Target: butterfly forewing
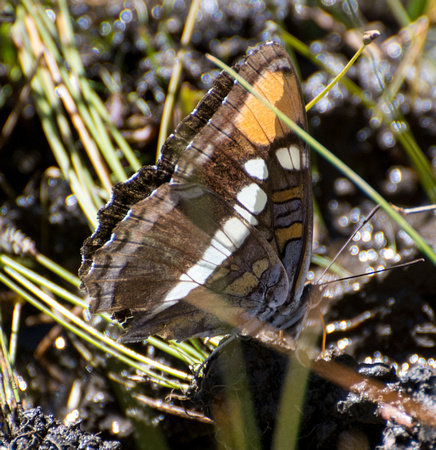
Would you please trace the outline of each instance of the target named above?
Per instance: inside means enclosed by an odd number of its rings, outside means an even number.
[[[310,260],[312,233],[312,200],[311,175],[309,151],[305,143],[284,124],[262,103],[235,82],[233,87],[218,110],[199,133],[190,141],[176,169],[174,179],[198,181],[220,195],[240,214],[259,230],[279,255],[286,269],[291,289],[288,298],[288,304],[295,303],[301,296]],[[299,83],[292,62],[283,47],[276,45],[269,45],[251,55],[239,70],[239,74],[251,84],[254,89],[301,127],[307,129],[306,116]]]

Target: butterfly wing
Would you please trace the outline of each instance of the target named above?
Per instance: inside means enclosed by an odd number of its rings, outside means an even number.
[[[312,196],[310,156],[306,143],[294,133],[266,106],[235,81],[217,111],[206,121],[204,116],[195,112],[178,127],[175,134],[181,141],[185,139],[186,148],[177,164],[173,180],[200,183],[219,195],[262,234],[279,256],[286,270],[290,287],[286,302],[289,306],[289,313],[300,303],[311,255],[312,235]],[[293,64],[284,48],[276,43],[270,43],[248,57],[245,63],[238,67],[239,75],[248,81],[257,92],[302,128],[307,130],[307,121],[299,82]],[[197,129],[202,125],[201,131],[195,134],[185,132],[185,125]]]
[[[277,255],[259,232],[218,196],[202,186],[187,183],[183,184],[166,184],[157,189],[153,195],[133,206],[126,219],[117,225],[109,242],[95,253],[93,265],[84,282],[93,301],[91,308],[92,312],[106,311],[132,318],[124,340],[135,341],[156,333],[166,338],[183,339],[194,336],[209,336],[223,333],[235,328],[243,329],[245,323],[253,317],[266,322],[286,298],[289,288],[285,270]]]
[[[311,252],[312,210],[310,164],[308,150],[304,143],[266,107],[225,73],[221,73],[214,87],[199,104],[194,112],[183,121],[166,143],[158,167],[175,168],[169,185],[160,186],[151,197],[133,204],[125,219],[116,226],[112,238],[99,250],[89,245],[91,252],[84,251],[82,281],[91,297],[91,311],[111,311],[119,316],[133,316],[127,339],[136,340],[152,333],[183,339],[191,336],[216,334],[230,328],[244,328],[244,322],[253,317],[282,329],[300,319],[303,301],[301,297]],[[299,83],[291,61],[285,50],[279,44],[272,43],[261,47],[235,68],[258,92],[302,127],[306,127],[306,119]],[[102,222],[95,236],[99,237],[104,229]],[[139,186],[135,177],[134,186]]]

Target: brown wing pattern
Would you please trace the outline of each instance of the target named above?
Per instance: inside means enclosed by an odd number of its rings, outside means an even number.
[[[214,335],[238,326],[243,328],[242,319],[237,319],[242,312],[245,317],[260,317],[266,321],[280,304],[267,304],[264,298],[285,299],[289,287],[284,269],[278,257],[260,233],[238,215],[222,199],[201,186],[188,184],[180,185],[163,185],[152,196],[133,206],[127,219],[116,227],[109,242],[97,252],[93,267],[86,280],[87,290],[92,298],[91,311],[119,313],[132,317],[130,328],[132,332],[143,336],[156,332],[159,323],[165,325],[165,337],[183,339],[198,335]],[[181,328],[177,324],[187,320],[191,324]],[[134,340],[129,331],[125,339]]]
[[[83,283],[91,298],[91,312],[109,311],[120,317],[131,317],[124,340],[135,341],[156,333],[166,338],[184,339],[194,336],[210,336],[236,329],[243,330],[252,317],[282,329],[300,319],[302,308],[302,292],[311,253],[312,208],[310,158],[306,145],[293,133],[265,106],[225,74],[221,74],[213,88],[198,105],[196,110],[181,123],[165,144],[160,165],[174,171],[169,182],[162,185],[150,196],[138,202],[137,197],[127,206],[131,209],[123,220],[117,224],[110,239],[98,250],[102,236],[89,254],[84,251]],[[306,118],[299,83],[289,56],[279,44],[269,43],[253,53],[236,70],[259,92],[300,126],[306,129]]]

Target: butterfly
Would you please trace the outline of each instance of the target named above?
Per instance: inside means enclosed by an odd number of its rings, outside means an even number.
[[[110,312],[120,321],[128,320],[123,342],[141,341],[153,333],[167,339],[183,340],[192,337],[204,337],[250,330],[250,324],[267,324],[280,330],[299,324],[306,310],[304,287],[311,256],[312,234],[312,191],[310,156],[308,146],[263,104],[223,71],[193,112],[181,122],[165,143],[157,165],[144,167],[127,182],[115,186],[110,202],[99,212],[100,226],[82,249],[81,279],[91,301],[91,313]],[[299,81],[290,57],[280,44],[268,42],[252,52],[243,63],[233,67],[255,90],[303,129],[307,129],[307,120]]]

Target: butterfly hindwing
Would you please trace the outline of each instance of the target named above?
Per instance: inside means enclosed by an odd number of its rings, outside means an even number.
[[[114,313],[128,309],[133,317],[130,327],[133,331],[141,330],[142,338],[152,332],[160,322],[174,332],[165,332],[166,337],[181,339],[200,334],[216,334],[239,325],[236,318],[232,327],[225,326],[228,320],[242,312],[248,317],[258,317],[267,319],[280,304],[276,302],[269,305],[265,302],[266,296],[284,301],[289,287],[285,271],[279,259],[266,240],[248,223],[234,212],[221,198],[201,186],[186,183],[181,185],[173,184],[163,185],[150,197],[133,206],[127,218],[116,227],[110,241],[97,252],[92,270],[87,280],[88,291],[93,299],[92,312],[108,311]],[[183,320],[192,322],[194,315],[199,326],[192,323],[187,333],[177,326],[170,326],[171,321]],[[240,254],[251,253],[251,259]],[[203,219],[193,221],[198,215]],[[144,302],[144,297],[149,298],[149,302]],[[140,321],[141,327],[135,326]]]

